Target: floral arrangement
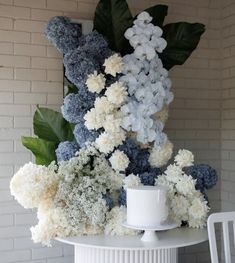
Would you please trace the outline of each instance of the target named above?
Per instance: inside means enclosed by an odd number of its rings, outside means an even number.
[[[88,234],[127,235],[139,233],[121,226],[126,214],[126,187],[142,185],[164,185],[169,188],[170,216],[180,227],[182,223],[195,228],[204,227],[209,209],[208,202],[205,190],[214,186],[217,181],[217,175],[214,169],[207,165],[194,165],[194,156],[189,150],[180,150],[174,158],[174,164],[167,165],[173,155],[173,145],[164,132],[164,126],[168,116],[168,106],[173,101],[172,84],[168,74],[168,69],[177,64],[182,64],[196,47],[204,28],[202,24],[191,24],[184,22],[167,25],[161,28],[167,8],[163,6],[155,6],[141,13],[135,18],[130,17],[129,9],[125,1],[109,1],[113,5],[123,5],[115,8],[105,5],[106,1],[101,0],[96,9],[94,31],[86,35],[82,34],[80,28],[67,17],[55,17],[50,20],[45,30],[45,34],[49,40],[64,56],[65,75],[74,86],[66,96],[60,113],[44,108],[38,108],[34,117],[34,132],[37,138],[23,137],[21,142],[33,152],[36,158],[36,164],[30,163],[24,165],[13,177],[10,184],[11,192],[19,203],[26,208],[38,208],[38,224],[31,228],[33,240],[50,246],[50,240],[56,237]],[[123,22],[112,35],[109,28],[104,32],[107,12],[122,12],[126,8]],[[174,41],[167,43],[166,39],[175,34],[185,39],[188,45],[177,46],[178,42],[174,45]],[[183,51],[184,56],[174,55],[173,50]],[[119,39],[116,43],[113,34],[118,34]],[[116,23],[114,19],[112,26]]]

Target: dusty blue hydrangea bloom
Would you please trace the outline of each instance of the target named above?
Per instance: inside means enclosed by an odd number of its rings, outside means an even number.
[[[155,184],[155,180],[158,176],[159,175],[161,174],[161,170],[158,168],[154,168],[148,172],[145,172],[141,174],[139,174],[139,178],[140,178],[142,184],[147,185],[153,186]]]
[[[126,206],[126,190],[122,189],[121,189],[118,200],[120,206]]]
[[[84,116],[87,112],[89,110],[93,107],[94,101],[95,100],[91,100],[87,97],[82,96],[79,94],[70,93],[70,94],[65,97],[64,99],[64,103],[61,109],[63,116],[68,122],[73,123],[77,123],[84,122],[83,116],[84,118]]]
[[[86,49],[78,48],[66,54],[64,57],[65,74],[68,79],[74,84],[79,87],[80,86],[84,86],[86,82],[87,78],[88,75],[93,73],[95,70],[98,71],[100,66],[98,62],[93,56],[90,52],[89,49]]]
[[[79,44],[79,39],[81,36],[81,28],[78,24],[74,23],[71,23],[71,21],[68,17],[58,16],[57,17],[53,17],[48,23],[45,29],[44,33],[48,39],[61,53],[65,54],[68,52],[77,48]]]
[[[92,73],[95,71],[99,72],[103,66],[104,60],[112,54],[112,51],[108,48],[108,44],[102,35],[95,31],[81,37],[79,40],[79,44],[78,48],[67,53],[64,58],[65,72],[68,79],[76,85],[84,85],[87,79],[87,75]]]
[[[112,55],[113,53],[108,47],[108,43],[103,36],[96,31],[92,31],[86,35],[83,35],[79,40],[79,46],[80,48],[89,49],[92,54],[99,62],[101,66],[103,65],[104,61],[104,59]]]
[[[106,202],[106,204],[110,210],[113,208],[114,204],[113,200],[110,195],[106,194],[107,195],[103,195],[103,198]]]
[[[73,131],[76,140],[80,147],[86,146],[85,145],[86,142],[91,142],[95,141],[95,139],[99,136],[99,132],[95,131],[91,131],[87,129],[83,122],[77,123],[74,129],[74,133]]]
[[[95,99],[97,98],[99,94],[90,92],[87,87],[88,86],[82,85],[84,86],[79,86],[78,88],[78,92],[79,96],[83,97],[84,99],[85,97],[88,102],[89,104],[90,105],[94,104]]]
[[[218,179],[218,176],[215,169],[214,169],[210,166],[206,164],[200,164],[198,165],[194,165],[189,167],[185,167],[184,170],[186,174],[190,175],[195,179],[197,180],[196,187],[196,188],[202,192],[204,192],[205,189],[209,189],[213,187],[217,183]]]
[[[133,173],[136,174],[140,174],[150,170],[151,169],[150,165],[148,161],[149,157],[149,153],[147,149],[141,149],[132,138],[127,138],[123,144],[124,145],[119,146],[119,149],[123,151],[128,157],[130,161],[130,162],[126,170],[126,173],[129,174]]]
[[[69,141],[64,141],[59,144],[57,149],[56,150],[57,161],[66,161],[70,159],[75,156],[75,154],[79,149],[78,143]]]

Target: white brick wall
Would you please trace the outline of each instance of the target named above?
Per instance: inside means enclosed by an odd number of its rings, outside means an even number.
[[[51,248],[44,248],[31,242],[30,237],[29,226],[35,223],[36,217],[34,213],[19,206],[9,194],[8,184],[12,175],[20,166],[33,158],[20,144],[20,135],[32,135],[32,118],[36,104],[46,105],[58,109],[62,102],[63,78],[61,55],[50,45],[41,32],[46,22],[50,17],[63,14],[76,18],[83,18],[92,19],[97,0],[0,0],[0,262],[55,263],[73,262],[73,249],[69,246],[63,246],[57,243]],[[154,4],[164,3],[169,5],[169,14],[166,22],[187,21],[206,23],[207,30],[198,48],[188,62],[183,66],[175,68],[172,73],[173,87],[175,95],[175,100],[171,108],[171,118],[167,125],[168,135],[175,144],[175,148],[186,147],[194,151],[198,162],[206,162],[220,169],[220,136],[221,114],[221,69],[220,38],[221,30],[220,4],[223,0],[161,0],[129,0],[134,13]],[[228,57],[223,73],[226,77],[222,85],[228,87],[223,90],[224,107],[229,110],[228,115],[232,119],[233,98],[234,94],[232,90],[234,74],[234,63],[230,57],[235,55],[235,49],[231,47],[235,42],[233,35],[234,26],[226,33],[232,35],[225,38],[223,54]],[[230,170],[223,168],[223,180],[232,181],[232,154],[233,150],[231,142],[234,136],[231,129],[226,129],[223,134],[223,140],[224,146],[222,166],[226,167],[231,166]],[[189,262],[209,262],[208,246],[204,244],[181,250],[180,263]],[[220,210],[220,197],[219,186],[210,193],[213,206],[215,210]],[[232,197],[230,190],[223,188],[222,198],[226,199],[224,207],[232,207],[233,203],[229,201]],[[225,13],[224,24],[228,27],[234,23],[232,15]],[[231,12],[230,8],[224,8],[227,12]]]
[[[222,33],[222,54],[223,58],[222,69],[223,76],[222,83],[222,122],[221,145],[221,178],[222,176],[221,185],[221,207],[223,211],[228,211],[235,210],[235,181],[234,177],[235,167],[234,163],[235,157],[235,113],[234,109],[235,97],[235,77],[234,73],[235,65],[235,39],[234,35],[235,23],[235,2],[230,0],[222,1],[222,26],[223,24]],[[235,261],[235,251],[233,251],[233,256],[232,261]]]

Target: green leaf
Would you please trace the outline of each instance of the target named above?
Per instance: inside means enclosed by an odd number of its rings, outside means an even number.
[[[71,93],[75,93],[74,94],[78,93],[78,89],[75,85],[71,83],[71,84],[68,85],[68,87],[67,91],[65,95],[66,96]]]
[[[163,25],[164,20],[167,15],[168,10],[168,6],[164,5],[156,5],[154,6],[153,6],[144,10],[145,11],[149,13],[153,18],[154,19],[150,22],[152,23],[156,26],[162,27]]]
[[[166,48],[160,56],[162,60],[164,67],[169,70],[176,65],[182,65],[186,61],[193,51],[197,46],[200,40],[201,35],[205,32],[205,27],[203,24],[197,23],[177,22],[179,23],[174,23],[168,24],[163,27],[163,37],[168,43]]]
[[[34,154],[36,160],[36,164],[40,165],[44,165],[48,166],[52,161],[56,160],[56,156],[55,151],[58,145],[56,142],[47,141],[42,139],[30,137],[22,137],[21,140],[22,140],[22,144]]]
[[[51,109],[38,107],[34,115],[33,123],[34,127],[34,133],[40,138],[45,140],[54,142],[58,143],[64,141],[70,141],[74,140],[73,130],[71,125],[63,118],[62,114]]]
[[[114,51],[119,52],[123,55],[129,52],[130,46],[128,40],[125,39],[124,34],[127,29],[132,26],[133,18],[128,6],[126,0],[100,0],[96,8],[94,20],[94,30],[96,30],[100,33],[106,37],[109,43],[109,47]]]

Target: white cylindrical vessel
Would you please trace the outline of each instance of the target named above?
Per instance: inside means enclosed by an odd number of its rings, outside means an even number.
[[[168,216],[167,195],[167,188],[162,186],[140,186],[134,187],[127,188],[127,224],[134,226],[154,227],[163,223],[167,220]]]

